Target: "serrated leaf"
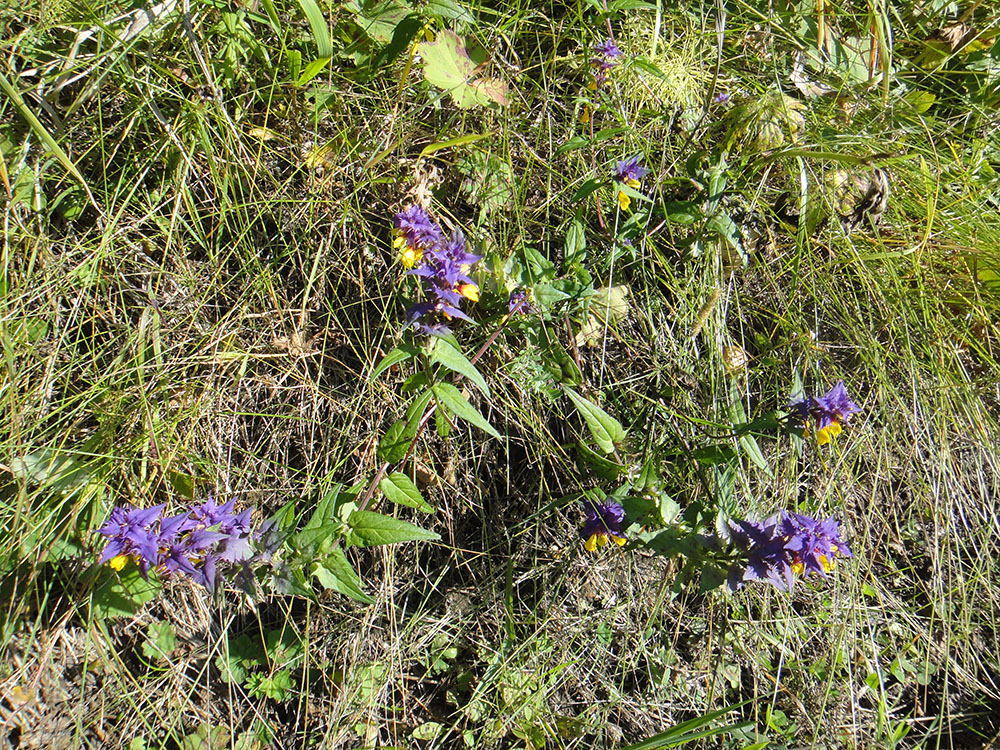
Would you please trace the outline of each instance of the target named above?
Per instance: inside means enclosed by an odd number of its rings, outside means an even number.
[[[406,475],[396,471],[382,479],[379,486],[390,501],[397,504],[415,508],[423,512],[432,512],[433,508],[424,499],[413,481]]]
[[[445,408],[457,417],[478,427],[499,440],[500,435],[456,387],[450,384],[438,382],[432,385],[433,394],[440,406]]]
[[[341,548],[337,547],[321,561],[315,564],[312,573],[325,588],[339,593],[367,605],[375,602],[362,588],[360,578]]]
[[[607,454],[613,453],[616,446],[623,443],[626,437],[625,431],[621,424],[602,409],[578,394],[572,389],[564,385],[562,388],[564,393],[571,399],[586,423],[599,449]]]
[[[428,531],[405,521],[369,511],[358,510],[351,514],[348,523],[354,535],[360,542],[359,546],[371,546],[392,544],[416,540],[437,540],[441,537],[436,533]]]
[[[488,77],[477,77],[477,65],[470,57],[464,40],[457,34],[449,30],[443,30],[437,33],[435,42],[423,42],[417,45],[417,50],[424,62],[423,76],[431,85],[447,91],[459,108],[497,104],[502,106],[507,104],[507,86],[502,82]]]
[[[437,338],[433,344],[429,356],[430,362],[438,364],[463,376],[479,388],[481,392],[489,398],[489,389],[485,379],[477,369],[465,356],[459,349],[445,339]]]

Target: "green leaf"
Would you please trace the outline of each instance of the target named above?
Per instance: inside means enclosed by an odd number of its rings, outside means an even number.
[[[423,42],[417,45],[417,50],[424,62],[424,77],[430,84],[447,91],[460,109],[492,104],[507,105],[507,85],[492,78],[477,77],[477,65],[471,58],[464,41],[459,35],[449,30],[443,30],[437,33],[435,42]]]
[[[579,217],[575,217],[569,224],[566,235],[564,256],[567,264],[574,263],[582,263],[586,257],[587,242],[585,228]]]
[[[342,483],[335,483],[324,495],[319,502],[309,520],[303,528],[303,531],[321,527],[329,521],[335,518],[335,514],[334,510],[341,490],[343,487]]]
[[[485,379],[477,369],[456,346],[441,337],[437,337],[432,346],[429,356],[430,362],[437,364],[462,375],[479,388],[481,392],[489,398],[489,389]]]
[[[121,572],[116,572],[108,566],[102,573],[102,578],[93,592],[92,601],[92,611],[95,618],[100,619],[111,617],[134,616],[142,605],[152,600],[161,589],[161,583],[153,576],[148,580],[143,578],[137,566],[130,561]]]
[[[577,442],[577,449],[578,456],[583,464],[590,468],[596,476],[609,481],[613,481],[617,479],[625,469],[625,467],[598,454],[582,442]]]
[[[302,87],[311,81],[325,69],[330,62],[330,58],[326,57],[319,57],[311,62],[297,79],[294,86]]]
[[[336,547],[321,561],[315,564],[312,573],[325,588],[339,593],[362,603],[369,604],[374,603],[373,599],[363,591],[360,579],[341,547]]]
[[[78,181],[85,191],[90,202],[100,214],[100,210],[82,174],[63,149],[26,104],[18,91],[2,73],[0,73],[0,90],[6,95],[17,110],[48,149],[71,175]]]
[[[177,644],[176,634],[172,625],[168,621],[152,622],[146,629],[147,636],[142,645],[142,650],[145,656],[151,660],[162,659],[169,656],[176,648]]]
[[[568,386],[562,385],[563,391],[574,403],[587,425],[599,449],[606,454],[610,454],[614,452],[616,446],[624,442],[626,434],[621,424],[599,407],[581,396]]]
[[[380,460],[390,463],[397,463],[405,457],[411,443],[416,435],[420,420],[425,412],[432,396],[431,392],[427,391],[417,396],[408,408],[404,418],[394,423],[387,431],[380,442],[377,451],[377,455]]]
[[[500,435],[479,412],[473,407],[462,393],[454,385],[439,382],[432,385],[433,394],[441,407],[445,408],[457,417],[466,421],[478,427],[496,438],[501,439]]]
[[[271,676],[260,674],[251,675],[247,683],[248,691],[251,696],[255,698],[267,697],[279,702],[285,701],[293,691],[294,685],[291,674],[288,670],[278,670]]]
[[[575,205],[601,188],[605,184],[605,181],[592,178],[583,183],[570,200],[570,205]]]
[[[317,58],[333,58],[333,47],[328,24],[321,10],[314,0],[298,0],[300,6],[307,17],[317,48]]]
[[[393,544],[413,540],[437,540],[441,538],[438,534],[426,530],[404,521],[380,514],[368,511],[358,510],[351,514],[348,523],[355,537],[360,541],[359,546],[369,546]]]
[[[408,344],[401,344],[386,354],[374,368],[369,376],[369,381],[371,381],[390,368],[402,362],[416,357],[419,353],[417,348]]]
[[[415,508],[423,512],[432,512],[433,508],[424,499],[416,486],[410,478],[403,473],[395,472],[382,479],[379,486],[390,501],[397,504]]]
[[[485,133],[481,134],[469,134],[443,141],[433,143],[423,148],[420,153],[420,157],[425,157],[444,149],[455,148],[493,137],[495,133]]]
[[[470,12],[461,5],[453,0],[429,0],[425,8],[426,12],[431,15],[451,20],[457,20],[469,23],[475,23],[476,19],[472,16]]]
[[[694,201],[668,201],[663,204],[664,211],[669,221],[684,225],[692,224],[698,221],[702,216],[700,205]]]
[[[660,748],[670,748],[689,743],[698,739],[738,730],[752,725],[752,722],[747,722],[703,729],[720,717],[744,706],[748,702],[743,702],[708,713],[677,725],[643,741],[629,746],[622,750],[656,750]]]
[[[21,458],[14,458],[11,462],[11,472],[16,476],[63,494],[80,488],[88,484],[93,473],[70,452],[49,448],[42,448]]]

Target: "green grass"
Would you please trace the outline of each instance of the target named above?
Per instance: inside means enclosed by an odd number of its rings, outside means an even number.
[[[840,96],[804,97],[788,79],[796,48],[816,49],[815,3],[770,14],[747,4],[728,5],[724,45],[717,49],[715,5],[636,7],[606,16],[627,59],[646,56],[655,67],[622,64],[594,118],[597,145],[559,150],[592,128],[579,123],[592,44],[607,37],[608,23],[593,4],[430,5],[410,8],[430,31],[453,27],[487,51],[486,73],[509,85],[510,106],[461,110],[424,80],[407,44],[378,59],[405,13],[382,19],[343,3],[192,4],[125,40],[117,4],[0,10],[7,90],[0,99],[3,223],[0,287],[2,479],[0,486],[0,746],[176,748],[251,747],[627,747],[684,723],[689,747],[989,748],[999,734],[998,596],[1000,226],[997,222],[996,60],[979,48],[956,52],[938,70],[919,66],[923,38],[958,17],[940,4],[897,4],[885,18],[855,4],[825,18],[837,39],[867,38],[871,25],[892,30],[891,76],[870,85],[837,61],[806,74],[840,89]],[[465,231],[498,273],[459,338],[470,357],[494,331],[505,308],[504,262],[530,246],[570,279],[565,237],[574,220],[583,226],[594,287],[627,286],[627,303],[576,340],[585,313],[569,304],[535,328],[514,320],[478,361],[492,397],[471,397],[504,440],[460,424],[445,438],[428,428],[411,460],[433,515],[373,505],[439,533],[441,540],[348,551],[374,604],[364,605],[328,591],[312,600],[270,593],[252,601],[232,589],[216,599],[178,577],[130,617],[100,618],[90,606],[100,582],[98,528],[114,504],[183,506],[190,498],[237,496],[258,522],[292,499],[308,513],[333,485],[369,482],[379,469],[377,440],[407,408],[406,365],[370,380],[371,368],[398,343],[409,292],[391,247],[391,216],[430,190],[435,215]],[[662,487],[683,509],[705,504],[741,516],[791,509],[839,518],[855,556],[788,595],[760,585],[733,595],[677,585],[678,561],[631,549],[586,553],[578,539],[579,492],[615,488],[579,461],[575,442],[587,432],[570,401],[552,392],[554,346],[582,372],[580,391],[620,421],[631,437],[619,456],[634,476],[651,456],[662,461]],[[697,197],[686,165],[702,149],[714,161],[728,142],[749,144],[730,152],[725,212],[757,215],[771,233],[743,263],[728,263],[710,235],[693,251],[696,228],[663,219],[663,204]],[[788,406],[796,376],[814,393],[844,379],[862,411],[831,447],[756,432],[764,466],[731,437],[735,399],[749,419]],[[784,190],[829,213],[831,173],[877,154],[892,178],[890,203],[878,227],[779,227],[769,209]],[[638,152],[654,171],[641,185],[655,212],[613,256],[609,233],[625,222],[609,188],[572,203],[589,178],[605,179],[612,162]],[[765,107],[786,141],[769,151],[745,128],[731,137],[732,112],[778,88],[803,105]],[[510,190],[484,211],[469,176],[498,191],[488,175],[510,171]],[[996,11],[984,3],[964,19],[984,42],[995,36]],[[693,450],[732,445],[730,471],[691,460]],[[310,82],[295,83],[323,46],[328,27],[334,56]],[[746,368],[726,368],[733,346],[746,350]],[[742,727],[696,739],[690,733],[744,723]],[[177,641],[157,641],[165,622]]]

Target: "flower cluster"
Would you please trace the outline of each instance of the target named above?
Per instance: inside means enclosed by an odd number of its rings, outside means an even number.
[[[420,333],[437,335],[447,333],[449,329],[439,320],[425,321],[439,315],[448,320],[455,318],[470,320],[459,306],[464,298],[475,303],[479,298],[479,287],[469,275],[473,266],[481,257],[468,252],[464,235],[457,228],[448,239],[433,220],[421,207],[414,205],[396,215],[394,222],[396,234],[394,245],[400,252],[401,262],[409,269],[407,273],[421,278],[431,300],[413,305],[406,311],[407,322]]]
[[[592,90],[597,91],[607,82],[611,71],[617,64],[622,52],[611,38],[593,47],[598,56],[590,61],[595,75],[590,85]]]
[[[749,581],[764,580],[784,591],[791,590],[795,574],[807,577],[811,572],[823,576],[832,569],[837,556],[853,556],[848,547],[839,537],[839,524],[832,518],[820,521],[805,515],[783,511],[765,521],[739,520],[730,522],[731,541],[743,553],[740,560],[732,564],[729,573],[729,587],[735,591]]]
[[[614,179],[617,183],[622,184],[634,189],[638,189],[640,185],[640,180],[651,171],[640,165],[641,158],[638,154],[628,159],[617,162],[614,172]],[[622,212],[628,210],[631,203],[631,197],[620,189],[616,195]]]
[[[115,570],[121,570],[131,557],[145,577],[151,567],[165,574],[185,574],[210,590],[216,589],[219,565],[246,562],[252,557],[250,519],[251,509],[234,514],[234,499],[219,505],[210,496],[204,503],[176,516],[163,516],[164,504],[146,509],[115,507],[102,527],[97,531],[109,540],[97,563],[109,563]]]
[[[625,517],[624,509],[619,503],[609,500],[601,504],[588,499],[584,504],[586,519],[580,531],[581,538],[585,540],[585,550],[593,552],[599,546],[604,547],[611,541],[620,546],[625,544],[627,540],[621,532],[621,525]]]
[[[843,381],[839,381],[826,395],[806,398],[791,405],[791,409],[796,413],[803,422],[807,422],[810,416],[816,420],[816,428],[817,444],[822,445],[830,443],[832,438],[842,433],[842,424],[846,422],[852,414],[860,411],[860,407],[851,401],[846,392]]]

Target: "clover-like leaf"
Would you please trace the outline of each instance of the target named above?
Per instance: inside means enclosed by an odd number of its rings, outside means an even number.
[[[478,65],[470,56],[464,40],[457,34],[446,29],[437,33],[435,41],[420,43],[417,49],[424,62],[424,77],[430,84],[447,91],[460,108],[498,104],[504,107],[507,103],[507,85],[493,78],[477,76]]]

